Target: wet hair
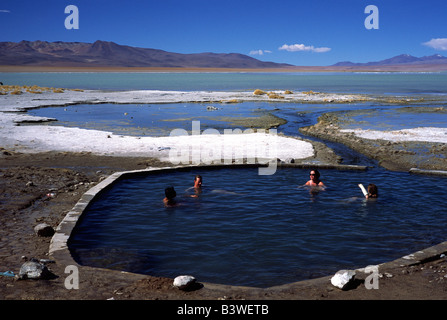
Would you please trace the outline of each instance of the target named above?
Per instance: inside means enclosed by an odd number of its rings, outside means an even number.
[[[378,189],[376,185],[374,184],[369,184],[368,187],[368,192],[370,196],[374,197],[378,197]]]
[[[202,181],[202,176],[200,175],[196,175],[194,179],[195,182],[198,178],[199,179]]]
[[[318,170],[314,169],[313,169],[311,170],[310,171],[310,172],[314,171],[315,172],[315,176],[318,180],[320,178],[320,174]]]
[[[170,199],[174,199],[172,198],[176,197],[176,192],[174,188],[175,187],[170,186],[165,189],[165,194],[166,198]]]

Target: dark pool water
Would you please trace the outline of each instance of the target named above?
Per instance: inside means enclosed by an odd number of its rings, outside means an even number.
[[[308,169],[280,168],[274,176],[260,176],[256,168],[206,168],[156,173],[122,180],[106,191],[88,207],[69,241],[69,248],[79,264],[129,271],[157,276],[173,277],[183,274],[193,274],[199,281],[248,286],[266,287],[333,274],[340,269],[363,267],[392,260],[443,241],[446,237],[447,213],[444,200],[447,178],[394,172],[378,169],[357,171],[321,170],[323,180],[328,187],[325,191],[315,192],[301,186],[308,180]],[[380,196],[377,201],[364,200],[357,183],[374,183],[378,185]],[[163,206],[164,188],[170,185],[176,188],[179,207],[167,208]],[[197,199],[190,196],[195,174],[203,175],[203,192]]]

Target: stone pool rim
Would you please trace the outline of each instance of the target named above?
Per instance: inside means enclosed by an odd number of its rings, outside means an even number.
[[[67,265],[79,265],[74,259],[69,249],[68,244],[71,235],[84,211],[94,199],[104,191],[112,187],[117,182],[123,179],[133,176],[149,175],[153,172],[184,170],[199,168],[212,169],[216,168],[247,167],[259,167],[259,164],[230,164],[228,165],[195,165],[160,167],[150,167],[145,169],[117,172],[113,173],[83,194],[74,207],[69,211],[58,225],[50,242],[49,250],[49,254],[52,259]],[[414,252],[391,261],[382,263],[375,265],[381,270],[399,267],[405,267],[419,264],[437,259],[443,254],[447,253],[447,240],[433,246]],[[365,166],[333,164],[299,163],[286,163],[278,162],[278,168],[291,168],[304,169],[309,168],[365,171],[369,169]],[[431,170],[420,170],[412,167],[408,173],[423,174],[447,175],[447,171]],[[303,280],[295,282],[271,287],[280,287],[314,281],[320,281],[331,276],[327,276],[318,278]],[[244,287],[235,285],[212,284],[221,288]],[[364,273],[366,267],[354,269],[357,272]],[[248,288],[260,289],[260,287],[253,286]],[[194,275],[194,276],[200,280],[200,275]],[[121,271],[128,274],[132,272]],[[106,268],[99,269],[110,270]],[[150,277],[151,275],[143,275]]]

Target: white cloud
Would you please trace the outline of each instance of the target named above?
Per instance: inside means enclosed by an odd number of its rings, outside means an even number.
[[[253,50],[248,54],[253,55],[264,55],[266,53],[271,53],[271,51],[267,50]]]
[[[311,52],[322,53],[327,52],[331,50],[331,48],[326,47],[322,47],[316,48],[313,46],[307,46],[303,44],[297,44],[289,45],[285,44],[279,48],[279,50],[283,50],[291,52],[309,51]]]
[[[436,39],[432,39],[429,41],[422,44],[425,45],[437,50],[447,50],[447,38],[437,38]]]
[[[8,10],[0,10],[0,13],[10,13],[10,11]]]

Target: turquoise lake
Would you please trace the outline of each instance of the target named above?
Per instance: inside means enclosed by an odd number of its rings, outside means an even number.
[[[107,90],[159,90],[192,91],[200,90],[219,91],[253,90],[257,89],[270,90],[285,90],[312,91],[346,93],[387,94],[447,94],[447,72],[437,73],[326,73],[321,73],[0,73],[0,81],[7,85],[13,84],[20,85],[33,85],[53,87]]]

